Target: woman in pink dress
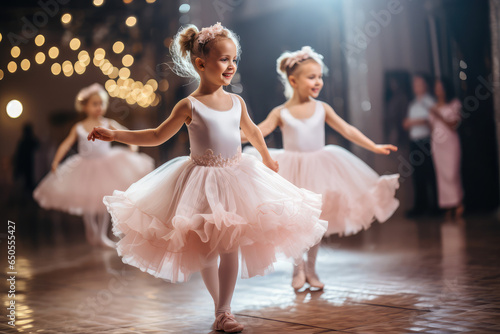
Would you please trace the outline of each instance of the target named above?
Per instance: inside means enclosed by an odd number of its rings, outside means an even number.
[[[430,121],[432,129],[431,142],[437,181],[439,207],[447,210],[447,216],[451,218],[453,214],[456,218],[461,217],[464,210],[463,201],[463,193],[460,170],[461,155],[460,142],[457,130],[461,117],[460,113],[461,107],[461,103],[455,96],[453,92],[453,86],[445,79],[437,79],[435,85],[435,94],[437,98],[437,104],[431,108]]]

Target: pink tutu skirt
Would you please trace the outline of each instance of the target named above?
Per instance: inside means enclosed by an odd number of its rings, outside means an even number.
[[[369,227],[375,219],[384,223],[395,211],[399,207],[399,202],[395,197],[395,192],[399,187],[399,174],[380,176],[360,159],[340,146],[328,145],[319,150],[311,152],[295,152],[278,149],[270,149],[271,156],[279,163],[279,174],[297,186],[323,195],[323,204],[321,218],[328,221],[327,236],[332,234],[351,235]],[[252,147],[247,147],[243,152],[260,157],[258,151]]]
[[[106,208],[102,201],[104,195],[111,195],[116,188],[124,190],[136,181],[150,172],[154,169],[154,160],[146,154],[132,152],[124,148],[111,148],[108,154],[97,157],[83,157],[79,154],[73,155],[62,162],[56,171],[45,176],[34,191],[33,196],[40,206],[46,209],[53,209],[79,215],[86,213],[94,214],[107,213]]]
[[[239,163],[224,167],[212,167],[196,165],[189,157],[180,157],[169,161],[134,184],[124,192],[116,190],[112,196],[105,196],[104,202],[112,216],[114,234],[120,238],[116,248],[123,261],[155,276],[175,282],[188,280],[191,274],[209,265],[209,261],[219,254],[239,251],[241,258],[241,274],[243,278],[266,274],[272,270],[278,253],[294,259],[320,241],[326,230],[327,222],[319,219],[321,212],[321,195],[296,187],[251,156],[243,154]]]

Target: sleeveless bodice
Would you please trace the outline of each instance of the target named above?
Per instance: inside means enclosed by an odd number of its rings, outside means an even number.
[[[191,154],[190,156],[194,163],[204,166],[221,167],[230,166],[240,161],[241,153],[240,121],[241,115],[241,105],[239,100],[235,95],[230,95],[233,103],[231,109],[226,111],[218,111],[210,108],[192,96],[188,96],[192,106],[192,119],[188,127]]]
[[[85,158],[90,158],[101,157],[104,155],[108,154],[111,149],[111,142],[101,141],[102,140],[90,141],[87,140],[88,133],[84,128],[82,123],[79,123],[76,128],[77,133],[78,137],[78,154]],[[103,120],[101,127],[109,128],[109,124],[107,120]]]
[[[318,150],[324,147],[325,143],[325,111],[321,102],[316,101],[315,111],[311,117],[303,119],[298,119],[292,116],[288,109],[283,108],[280,113],[282,124],[281,128],[283,141],[283,146],[286,151],[309,152]]]

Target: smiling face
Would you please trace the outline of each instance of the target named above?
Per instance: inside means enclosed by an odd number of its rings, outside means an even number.
[[[309,96],[315,98],[317,98],[323,86],[322,70],[321,65],[312,59],[305,61],[298,66],[297,70],[293,74],[289,76],[289,81],[293,89],[301,96]]]
[[[214,41],[210,48],[208,55],[204,59],[198,58],[196,64],[198,68],[201,78],[208,81],[213,84],[226,86],[230,84],[233,77],[237,69],[236,60],[237,62],[237,50],[236,46],[232,40],[228,38],[222,38]]]
[[[95,93],[90,96],[84,104],[83,109],[86,114],[91,117],[98,117],[103,115],[105,110],[104,109],[104,104],[102,99],[98,93]]]

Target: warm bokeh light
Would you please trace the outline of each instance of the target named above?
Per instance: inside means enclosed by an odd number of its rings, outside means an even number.
[[[133,0],[124,0],[122,1],[126,4],[128,4],[132,3]]]
[[[100,48],[99,48],[95,50],[94,54],[94,58],[98,60],[100,60],[104,59],[106,53],[104,49]]]
[[[119,70],[119,77],[123,79],[126,79],[130,77],[130,70],[128,68],[124,67]]]
[[[64,24],[69,24],[71,22],[72,18],[71,14],[67,13],[63,14],[61,18],[61,22]]]
[[[21,66],[22,70],[26,71],[30,68],[30,64],[31,65],[29,60],[27,59],[23,59],[20,64],[20,68]]]
[[[12,57],[15,58],[19,57],[19,56],[21,52],[20,48],[18,46],[14,46],[13,48],[12,46],[11,53]]]
[[[156,80],[155,79],[151,79],[147,81],[147,85],[150,85],[153,89],[155,92],[158,88],[158,84]]]
[[[83,64],[81,65],[88,66],[90,63],[90,56],[86,50],[83,50],[79,52],[78,57],[79,62]]]
[[[137,20],[135,16],[129,16],[126,20],[126,22],[125,22],[127,26],[131,27],[135,26],[135,25],[137,22]]]
[[[102,6],[104,2],[104,0],[93,0],[93,5],[97,7]]]
[[[84,73],[86,69],[85,65],[79,61],[77,61],[76,63],[75,61],[74,68],[75,72],[80,75]]]
[[[147,3],[151,4],[156,2],[156,0],[146,0]]]
[[[119,69],[117,67],[113,67],[111,72],[108,76],[112,79],[116,79],[118,77],[119,73]]]
[[[10,61],[7,66],[7,68],[10,73],[14,73],[17,69],[17,65],[14,61]]]
[[[45,54],[42,52],[38,52],[35,57],[35,60],[37,64],[43,64],[45,62],[46,58]]]
[[[155,97],[152,103],[151,102],[151,106],[155,107],[156,106],[158,105],[161,100],[161,96],[157,94],[155,94]]]
[[[117,54],[121,53],[122,51],[123,53],[124,47],[124,43],[120,41],[118,41],[113,44],[113,51]]]
[[[42,35],[40,34],[35,37],[35,44],[38,46],[42,46],[45,42],[45,37]]]
[[[59,53],[59,49],[55,46],[54,46],[49,49],[48,54],[51,59],[54,59],[58,57]]]
[[[69,45],[72,50],[76,50],[80,48],[81,44],[81,42],[78,38],[74,38],[70,41]]]
[[[166,92],[168,90],[169,86],[169,82],[165,79],[164,79],[160,81],[159,86],[159,90],[162,92]]]
[[[0,34],[0,43],[2,41],[3,37],[1,33]]]
[[[0,69],[0,80],[2,80],[4,76],[4,74],[3,70]]]
[[[52,63],[51,70],[52,74],[57,75],[59,75],[61,72],[61,65],[58,63],[54,63],[53,65]]]
[[[73,73],[74,72],[73,65],[69,60],[65,61],[64,61],[62,65],[62,70],[65,76],[70,77]]]
[[[6,110],[7,114],[10,118],[17,118],[22,114],[23,108],[22,104],[20,101],[16,100],[10,100],[6,106]]]
[[[133,56],[129,54],[123,56],[122,61],[123,65],[127,67],[129,67],[133,64],[134,60]]]
[[[113,67],[111,63],[107,60],[100,66],[102,72],[106,75],[109,75],[107,74],[111,73]]]

